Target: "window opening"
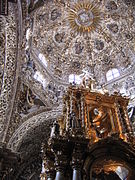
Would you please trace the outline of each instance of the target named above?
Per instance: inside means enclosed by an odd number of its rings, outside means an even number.
[[[40,60],[43,64],[43,66],[44,64],[46,68],[47,66],[47,62],[44,55],[40,53],[38,56]]]
[[[80,75],[72,74],[70,74],[69,77],[69,83],[81,84],[80,83],[82,82],[82,78],[81,80]]]
[[[115,78],[120,76],[119,70],[115,68],[110,70],[106,73],[106,77],[107,81],[109,81]]]

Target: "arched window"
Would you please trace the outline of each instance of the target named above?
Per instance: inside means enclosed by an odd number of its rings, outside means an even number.
[[[40,53],[38,56],[40,60],[43,64],[43,66],[44,64],[46,68],[47,66],[47,62],[44,55]]]
[[[79,75],[74,74],[70,74],[69,77],[69,83],[73,83],[80,84],[82,80]]]
[[[33,77],[35,78],[33,79],[35,79],[43,85],[43,88],[47,87],[46,86],[46,81],[42,74],[38,71],[36,71]]]
[[[119,70],[115,68],[112,69],[111,69],[106,73],[106,77],[107,81],[109,81],[115,78],[120,76]]]

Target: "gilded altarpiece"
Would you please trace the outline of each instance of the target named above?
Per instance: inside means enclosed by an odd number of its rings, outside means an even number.
[[[69,132],[70,134],[75,135],[78,131],[82,130],[86,138],[90,139],[90,144],[92,144],[104,138],[115,135],[119,136],[122,140],[128,141],[129,135],[129,134],[132,135],[132,129],[129,120],[127,112],[128,99],[123,97],[120,95],[116,93],[117,94],[109,95],[108,93],[102,94],[98,92],[93,91],[83,87],[79,88],[74,87],[70,87],[67,92],[67,93],[64,98],[63,119],[64,120],[58,120],[60,121],[61,133]],[[63,121],[64,125],[62,123]]]

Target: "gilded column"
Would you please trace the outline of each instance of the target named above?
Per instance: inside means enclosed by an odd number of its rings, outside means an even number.
[[[123,124],[121,118],[121,116],[119,108],[119,104],[117,103],[115,103],[115,109],[117,120],[119,131],[120,134],[122,134],[124,129]]]
[[[126,106],[123,106],[123,109],[124,113],[127,126],[128,130],[130,134],[133,132],[132,129],[128,115],[127,109]]]
[[[86,128],[88,129],[89,128],[88,125],[89,116],[88,113],[88,106],[85,102],[85,120]]]
[[[88,107],[86,106],[88,106],[84,100],[84,124],[86,136],[89,137],[89,133],[88,120],[88,111],[87,113]]]
[[[72,113],[73,109],[73,92],[71,92],[70,99],[70,113]]]
[[[84,97],[82,95],[81,100],[81,113],[82,123],[82,127],[86,126],[85,125],[84,120]]]
[[[112,129],[112,133],[115,133],[116,131],[114,122],[113,117],[112,110],[110,108],[109,112],[111,123]]]
[[[70,110],[69,97],[67,97],[66,104],[66,131],[68,131],[69,127],[69,118]]]

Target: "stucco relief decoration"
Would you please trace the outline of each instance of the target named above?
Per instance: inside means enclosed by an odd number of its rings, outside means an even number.
[[[5,38],[6,34],[5,27],[5,23],[6,19],[5,18],[1,16],[0,19],[0,27],[1,25],[0,32],[0,53],[1,51],[0,56],[0,60],[1,58],[0,65],[0,92],[1,94],[1,90],[3,81],[4,68],[5,56]]]
[[[78,32],[78,33],[83,34],[88,33],[93,31],[99,26],[101,19],[101,11],[97,5],[93,3],[87,2],[79,2],[81,3],[76,3],[73,7],[69,7],[69,16],[68,18],[71,28]]]
[[[45,123],[45,126],[44,127],[48,126],[49,122],[53,121],[55,119],[59,116],[61,115],[62,109],[60,108],[56,108],[58,109],[55,109],[51,111],[49,111],[43,112],[32,117],[28,119],[16,130],[11,138],[8,143],[8,147],[14,149],[12,150],[16,150],[16,149],[19,144],[27,134],[28,131],[33,130],[31,129],[38,126],[42,123]],[[47,130],[49,129],[44,128]]]
[[[80,0],[76,1],[56,1],[47,2],[41,7],[37,8],[31,15],[31,20],[32,24],[30,28],[31,35],[30,42],[30,47],[31,51],[30,55],[35,53],[37,57],[32,60],[37,62],[39,52],[43,55],[47,65],[45,68],[47,72],[52,77],[56,79],[64,85],[64,84],[68,83],[68,76],[73,73],[83,76],[85,70],[88,73],[95,74],[97,81],[98,79],[99,84],[103,83],[102,79],[105,77],[105,73],[111,68],[120,67],[123,69],[127,67],[132,64],[133,57],[134,51],[134,38],[132,37],[135,31],[134,20],[134,11],[132,7],[128,9],[126,4],[122,1],[111,1],[107,0],[103,1],[84,1]],[[39,68],[36,64],[35,70],[39,70]],[[38,59],[38,64],[41,64],[39,60]]]
[[[107,0],[103,1],[86,1],[78,0],[74,1],[58,0],[53,1],[46,1],[39,7],[29,14],[29,22],[26,31],[27,37],[25,63],[23,64],[22,75],[23,80],[40,100],[48,107],[58,106],[61,104],[62,96],[66,88],[69,84],[69,74],[77,74],[81,78],[88,76],[92,74],[98,83],[99,86],[105,83],[106,72],[112,68],[121,67],[120,72],[124,71],[127,67],[132,65],[134,54],[134,40],[135,25],[133,16],[134,14],[133,7],[127,8],[127,6],[122,0],[118,1],[111,1]],[[30,115],[31,107],[29,110],[29,103],[26,115]],[[18,111],[19,117],[19,121],[21,121],[22,112]],[[41,79],[35,78],[35,74],[40,75]],[[25,106],[21,106],[24,115]],[[41,60],[38,55],[43,55]],[[10,133],[13,134],[14,130]]]
[[[9,15],[6,17],[0,17],[0,23],[2,28],[1,38],[2,44],[0,45],[4,47],[2,47],[2,52],[0,52],[0,56],[3,56],[1,55],[5,54],[2,58],[0,64],[0,74],[2,78],[0,85],[1,84],[0,90],[1,88],[0,105],[0,115],[1,113],[0,120],[0,137],[2,138],[4,131],[7,127],[7,123],[9,120],[10,116],[11,104],[9,107],[9,103],[11,103],[12,94],[13,96],[13,91],[12,91],[15,73],[16,67],[16,51],[17,47],[16,24],[15,15],[11,6],[9,6]],[[6,28],[3,27],[6,25]],[[8,110],[8,114],[7,116],[7,112]]]
[[[0,54],[0,105],[0,137],[4,134],[8,147],[16,151],[22,146],[26,139],[26,145],[24,148],[26,155],[29,150],[27,148],[27,140],[35,134],[37,136],[35,128],[42,126],[44,127],[44,134],[49,134],[50,126],[61,113],[62,99],[64,93],[69,85],[69,76],[73,74],[77,75],[80,79],[92,77],[97,83],[97,87],[104,87],[108,89],[110,94],[116,91],[131,98],[135,104],[135,88],[134,77],[130,75],[134,71],[133,67],[135,63],[135,9],[134,2],[123,0],[67,0],[62,0],[40,1],[33,1],[39,5],[34,7],[28,12],[26,6],[28,2],[22,0],[23,14],[23,26],[22,30],[24,36],[22,45],[20,49],[22,54],[18,57],[20,62],[22,59],[22,70],[20,75],[21,79],[22,87],[18,83],[17,95],[16,93],[15,102],[11,101],[13,94],[14,78],[16,69],[17,43],[18,38],[17,33],[17,27],[15,15],[12,11],[12,7],[9,6],[9,15],[5,17],[0,16],[0,45],[0,50],[2,50]],[[120,73],[120,77],[116,79],[111,83],[106,80],[106,72],[112,68],[117,68]],[[11,115],[9,107],[13,107]],[[29,145],[34,149],[34,145]],[[6,122],[9,122],[8,127]],[[97,101],[101,100],[99,97]],[[48,137],[44,137],[44,140]]]

